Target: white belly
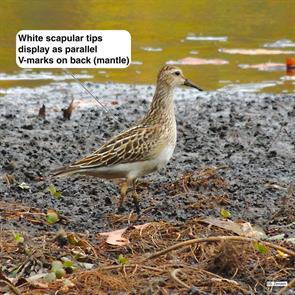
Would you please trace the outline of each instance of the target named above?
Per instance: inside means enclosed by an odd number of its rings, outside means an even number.
[[[149,160],[130,163],[119,164],[109,167],[104,167],[92,169],[89,169],[87,174],[93,175],[106,178],[124,178],[135,179],[144,175],[152,172],[156,170],[159,170],[166,166],[166,165],[172,156],[174,151],[175,145],[167,145],[160,153],[156,158]]]
[[[137,178],[154,171],[159,170],[165,167],[171,158],[173,154],[175,146],[169,145],[167,145],[156,158],[147,161],[137,162],[130,164],[126,164],[129,166],[130,172],[128,175],[128,178]]]

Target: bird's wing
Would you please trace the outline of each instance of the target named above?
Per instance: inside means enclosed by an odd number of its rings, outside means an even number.
[[[157,143],[159,140],[159,131],[160,125],[154,125],[149,127],[145,126],[139,126],[129,129],[122,133],[114,137],[106,143],[94,153],[70,165],[70,167],[89,168],[95,168],[108,166],[112,166],[116,164],[130,163],[140,161],[144,161],[153,156],[157,149]]]

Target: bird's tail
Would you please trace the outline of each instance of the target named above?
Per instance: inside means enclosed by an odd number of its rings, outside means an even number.
[[[79,167],[75,167],[67,166],[66,167],[62,167],[54,170],[50,172],[50,175],[55,177],[59,177],[68,176],[78,173],[79,173]]]

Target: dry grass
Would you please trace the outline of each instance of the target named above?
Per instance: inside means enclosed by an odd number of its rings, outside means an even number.
[[[26,233],[21,233],[24,238],[24,243],[18,243],[12,231],[0,229],[0,294],[10,291],[13,294],[77,294],[81,295],[102,294],[264,294],[272,292],[272,287],[267,286],[267,281],[287,281],[294,285],[295,267],[295,248],[293,244],[280,241],[274,243],[262,242],[265,251],[259,251],[253,239],[236,235],[231,231],[215,226],[209,225],[200,218],[194,218],[180,224],[174,224],[167,222],[152,222],[140,229],[130,226],[122,236],[130,241],[128,245],[120,246],[107,244],[104,236],[89,236],[79,233],[67,233],[63,231],[56,233],[49,232],[37,233],[33,236]],[[217,173],[223,167],[206,169],[184,175],[180,180],[167,186],[172,195],[180,193],[195,193],[200,186],[212,189],[210,195],[203,198],[201,193],[197,203],[188,205],[193,208],[203,208],[207,206],[222,206],[231,203],[227,194],[216,194],[214,188],[227,188],[227,182]],[[23,218],[28,222],[42,224],[47,223],[43,211],[18,204],[0,203],[0,216],[6,220]],[[73,261],[75,269],[68,268],[65,277],[51,282],[44,280],[29,281],[30,277],[37,273],[49,273],[53,260],[61,260],[65,257]],[[120,229],[136,221],[136,214],[127,215],[111,215],[106,218],[113,229]],[[128,259],[123,263],[118,262],[119,254]],[[282,288],[274,290],[283,294],[286,290]],[[92,269],[85,269],[85,263],[91,265]],[[144,223],[149,220],[143,218],[140,222]]]
[[[78,294],[114,294],[124,292],[131,294],[168,294],[172,292],[183,294],[194,290],[200,294],[232,294],[265,293],[270,291],[270,287],[265,286],[267,281],[290,281],[295,272],[295,255],[292,245],[280,245],[289,249],[289,255],[285,258],[279,255],[276,249],[277,244],[265,245],[268,249],[267,253],[262,254],[254,247],[251,239],[235,236],[231,233],[219,228],[209,227],[199,219],[192,219],[184,224],[176,225],[164,222],[151,223],[142,230],[131,228],[124,235],[130,242],[127,246],[121,247],[107,244],[102,236],[98,236],[95,242],[88,240],[86,236],[75,234],[77,245],[69,244],[61,246],[53,233],[47,233],[22,244],[18,244],[15,240],[12,232],[2,230],[0,234],[1,244],[1,258],[2,272],[10,278],[12,270],[18,269],[17,277],[12,284],[23,294],[55,294],[59,289],[61,293]],[[78,267],[75,272],[65,276],[72,282],[71,287],[65,286],[65,279],[57,280],[51,283],[46,282],[42,284],[30,284],[26,279],[36,272],[48,272],[52,261],[67,257],[76,263],[80,260],[75,258],[77,252],[84,254],[84,260],[94,265],[94,269],[88,270]],[[119,265],[116,259],[121,254],[128,259],[128,264]],[[7,291],[9,286],[2,281],[0,285],[2,289]],[[193,240],[199,236],[198,242]]]

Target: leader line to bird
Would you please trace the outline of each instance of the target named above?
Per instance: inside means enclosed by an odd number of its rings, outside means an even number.
[[[99,98],[92,93],[82,81],[78,79],[75,75],[68,70],[69,69],[64,68],[63,71],[67,74],[71,76],[89,95],[96,101],[106,114],[110,115],[118,125],[126,129],[126,126],[121,122],[117,119],[110,109],[101,102]]]

